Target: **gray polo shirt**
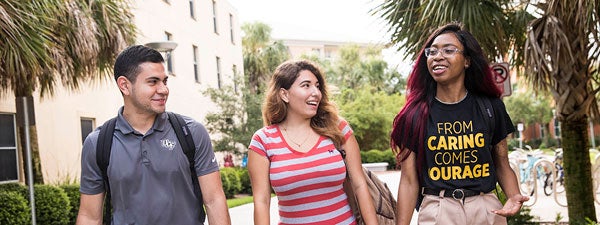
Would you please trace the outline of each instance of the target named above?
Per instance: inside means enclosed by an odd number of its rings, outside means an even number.
[[[189,164],[174,131],[167,118],[166,112],[157,117],[152,128],[144,135],[134,130],[123,117],[121,107],[119,111],[114,134],[110,161],[107,171],[110,183],[113,209],[113,224],[202,224],[199,220],[199,210],[201,206],[194,196]],[[82,167],[80,193],[92,195],[105,192],[101,172],[96,162],[96,146],[100,129],[95,129],[85,140],[82,153]],[[198,177],[220,170],[215,158],[209,135],[203,125],[188,117],[183,116],[190,130],[196,147],[195,158],[195,167]]]

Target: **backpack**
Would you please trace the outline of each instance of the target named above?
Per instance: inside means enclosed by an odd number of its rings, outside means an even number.
[[[397,203],[387,185],[379,179],[370,171],[362,167],[363,172],[371,198],[375,207],[376,217],[379,225],[396,225],[396,209]],[[348,197],[348,201],[358,225],[363,225],[365,223],[362,217],[357,199],[350,182],[350,178],[348,175],[344,183],[344,189]],[[337,148],[341,154],[347,167],[345,156],[345,150]]]
[[[111,224],[112,216],[112,211],[110,187],[107,172],[111,152],[113,136],[117,117],[114,117],[103,124],[100,128],[97,144],[96,153],[96,162],[100,169],[103,178],[105,190],[106,190],[103,218],[104,224]],[[195,145],[190,131],[181,115],[171,112],[167,112],[168,119],[176,134],[178,140],[188,160],[190,166],[191,176],[194,192],[199,202],[203,205],[203,200],[194,165]],[[206,215],[204,207],[200,207],[200,221],[204,223]]]
[[[484,121],[488,124],[490,138],[493,138],[493,133],[495,129],[495,124],[494,111],[491,102],[489,98],[484,96],[474,95],[476,101],[478,105],[483,116]]]

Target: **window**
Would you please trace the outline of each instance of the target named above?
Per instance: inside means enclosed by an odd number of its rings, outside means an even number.
[[[321,49],[317,48],[312,48],[312,53],[317,56],[320,56],[321,54]]]
[[[230,31],[230,35],[231,43],[235,45],[234,36],[234,32],[233,15],[231,14],[229,14]]]
[[[193,68],[195,81],[198,83],[201,83],[201,81],[198,69],[198,47],[194,45],[193,46]]]
[[[238,76],[237,65],[233,64],[235,65],[232,65],[232,68],[234,80],[234,90],[237,94],[238,90]]]
[[[216,57],[216,61],[217,83],[218,88],[220,89],[222,85],[221,82],[222,84],[221,77],[222,77],[221,72],[221,65],[220,67],[221,62],[220,57]]]
[[[81,137],[82,143],[83,143],[88,135],[88,134],[92,132],[94,128],[94,119],[90,118],[83,118],[83,116],[80,120],[81,130]]]
[[[0,114],[0,183],[7,181],[19,181],[18,172],[18,156],[17,151],[15,119],[14,114]]]
[[[216,3],[217,4],[215,0],[212,1],[212,5],[213,21],[214,33],[218,34],[217,23],[217,12],[216,7],[217,7]]]
[[[190,14],[191,18],[196,19],[195,16],[195,10],[194,6],[195,0],[189,0]]]
[[[166,55],[164,55],[166,66],[167,72],[172,75],[174,74],[173,67],[172,51],[169,51],[164,53]],[[172,39],[172,34],[165,32],[165,37],[164,37],[166,41],[171,41]]]
[[[325,53],[325,58],[330,59],[332,58],[332,52],[330,50],[326,50]]]

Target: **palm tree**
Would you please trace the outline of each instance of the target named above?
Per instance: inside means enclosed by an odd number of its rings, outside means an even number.
[[[598,109],[595,95],[599,90],[593,88],[592,82],[598,82],[598,57],[600,53],[598,31],[600,24],[600,0],[540,0],[531,5],[528,1],[490,0],[463,0],[445,1],[386,0],[374,9],[373,13],[382,17],[386,22],[392,35],[392,43],[397,43],[401,49],[409,53],[406,57],[414,57],[432,30],[445,23],[455,21],[461,22],[474,34],[491,60],[509,60],[538,91],[550,91],[554,99],[558,120],[562,122],[562,138],[569,218],[572,223],[581,223],[587,218],[596,221],[591,178],[591,166],[588,153],[589,141],[587,127],[589,115],[597,115]]]
[[[56,85],[62,85],[72,89],[77,89],[82,82],[102,78],[109,74],[111,67],[118,52],[135,40],[135,27],[132,22],[132,15],[127,4],[124,0],[104,0],[100,1],[78,0],[50,0],[40,1],[2,0],[0,4],[0,54],[3,58],[0,62],[0,86],[5,93],[11,90],[16,98],[17,116],[21,122],[25,114],[21,106],[25,100],[30,104],[30,112],[33,112],[33,93],[39,89],[41,97],[52,96]],[[29,136],[31,140],[33,176],[35,183],[43,183],[43,177],[37,142],[37,131],[35,125],[34,116],[30,116]],[[21,142],[21,146],[25,146],[24,123],[18,122],[18,131]],[[25,150],[21,148],[23,156]]]
[[[285,46],[280,42],[273,41],[271,38],[271,28],[266,24],[258,22],[243,24],[241,28],[245,34],[242,39],[244,66],[244,73],[247,79],[246,84],[250,90],[250,94],[260,94],[263,90],[264,86],[270,77],[270,75],[278,65],[289,58],[288,52]]]

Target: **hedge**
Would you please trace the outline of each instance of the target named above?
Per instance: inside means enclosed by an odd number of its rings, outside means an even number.
[[[65,192],[69,199],[71,209],[69,213],[69,224],[75,224],[79,208],[80,198],[79,185],[71,184],[69,185],[64,185],[58,186]]]
[[[28,190],[27,186],[25,186],[19,183],[7,183],[3,184],[0,184],[0,191],[14,191],[20,194],[26,199],[28,200],[29,199]]]
[[[225,193],[226,198],[232,198],[238,193],[241,191],[242,187],[239,175],[235,168],[227,167],[220,169],[220,173],[223,189]]]
[[[69,213],[71,208],[70,204],[69,199],[66,194],[61,188],[53,186],[47,185],[34,185],[34,191],[36,214],[36,219],[38,224],[51,225],[65,225],[69,224]]]
[[[241,169],[237,169],[240,180],[241,187],[240,193],[249,194],[253,193],[252,192],[251,187],[251,183],[249,173],[247,168],[239,168]]]
[[[391,149],[390,149],[383,151],[375,149],[371,149],[373,150],[366,151],[362,151],[360,152],[361,156],[361,159],[362,163],[368,163],[387,162],[388,164],[388,169],[395,169],[396,167],[396,159],[395,155],[392,151]]]
[[[23,194],[13,191],[0,190],[0,224],[20,225],[24,225],[31,224],[31,220],[30,208],[28,202],[22,195]]]

